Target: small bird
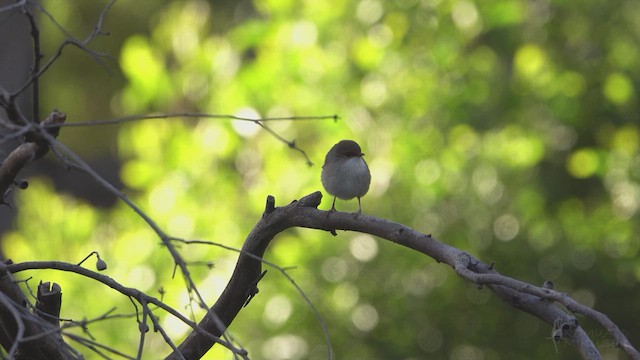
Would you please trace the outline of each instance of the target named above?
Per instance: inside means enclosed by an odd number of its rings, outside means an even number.
[[[336,198],[347,200],[357,197],[359,207],[358,214],[362,213],[360,198],[366,194],[369,188],[371,180],[370,172],[360,147],[355,141],[349,140],[342,140],[333,146],[327,154],[322,168],[321,179],[323,185],[329,194],[334,196],[332,207],[330,212],[336,212],[335,205]]]

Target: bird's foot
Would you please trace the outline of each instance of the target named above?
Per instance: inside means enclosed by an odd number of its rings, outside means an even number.
[[[332,207],[331,209],[327,211],[326,216],[327,217],[328,217],[332,214],[338,211],[334,208],[336,207]]]

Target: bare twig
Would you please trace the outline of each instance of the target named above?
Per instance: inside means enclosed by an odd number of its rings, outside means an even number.
[[[178,319],[194,329],[198,333],[228,348],[233,352],[240,355],[246,355],[246,351],[237,348],[230,343],[197,327],[196,324],[171,307],[157,299],[142,292],[134,288],[127,287],[119,283],[110,277],[98,273],[74,264],[57,261],[31,261],[22,263],[6,264],[0,263],[0,273],[8,272],[15,273],[27,270],[42,269],[50,269],[64,271],[78,274],[97,281],[119,292],[124,295],[136,300],[140,304],[149,311],[148,304],[152,304],[160,308]]]
[[[308,116],[269,117],[258,119],[226,114],[190,113],[175,113],[151,115],[135,115],[111,119],[69,123],[65,124],[66,127],[90,126],[119,124],[127,122],[146,120],[171,119],[191,118],[226,119],[241,121],[247,121],[252,122],[259,126],[279,141],[303,155],[308,166],[314,165],[305,151],[297,146],[296,140],[288,140],[283,137],[265,124],[265,122],[278,121],[324,120],[332,120],[336,121],[340,118],[336,115]]]
[[[138,343],[138,352],[136,358],[138,360],[142,359],[142,355],[144,347],[145,339],[147,331],[148,333],[149,328],[147,322],[149,313],[146,309],[143,309],[142,320],[138,322],[138,324],[140,332],[140,339]]]
[[[85,121],[79,122],[66,123],[63,127],[79,127],[103,125],[111,125],[144,120],[176,119],[187,118],[196,118],[223,119],[254,122],[257,121],[263,122],[280,121],[295,121],[318,120],[334,120],[338,119],[338,115],[304,116],[270,117],[262,118],[258,119],[227,114],[215,114],[205,113],[183,112],[177,113],[149,114],[127,116],[109,119]]]
[[[290,148],[295,150],[301,153],[305,158],[307,164],[310,168],[314,165],[304,150],[300,149],[296,144],[295,140],[288,141],[273,130],[269,127],[264,124],[262,120],[255,120],[254,123],[258,125],[270,134],[276,138],[280,141],[284,143]]]
[[[25,335],[25,328],[20,311],[16,307],[15,303],[6,295],[0,291],[0,301],[4,306],[4,308],[8,309],[11,314],[16,325],[17,331],[15,335],[15,338],[8,352],[8,356],[11,358],[14,357],[18,349],[18,346],[23,339]]]
[[[44,133],[44,135],[48,137],[48,141],[56,148],[65,155],[60,159],[70,166],[85,172],[93,177],[96,181],[126,204],[137,213],[158,236],[173,258],[174,262],[181,270],[188,289],[196,295],[198,301],[198,305],[203,309],[207,310],[208,306],[198,290],[196,285],[191,276],[187,265],[173,244],[169,241],[170,237],[139,207],[125,195],[100,175],[76,154],[61,143],[56,141],[54,137]],[[222,322],[216,321],[222,326]],[[213,318],[217,317],[214,312]],[[224,342],[230,343],[229,339]]]
[[[0,13],[5,12],[16,9],[21,8],[22,8],[27,5],[27,0],[19,0],[12,4],[1,7],[0,8]]]
[[[56,52],[45,64],[44,66],[36,71],[34,70],[29,80],[25,82],[21,88],[11,95],[11,98],[14,99],[23,92],[31,85],[38,81],[39,77],[47,71],[57,60],[62,54],[63,49],[68,45],[73,45],[89,54],[94,60],[107,69],[106,65],[102,60],[103,57],[111,57],[107,54],[97,52],[86,47],[97,35],[104,35],[108,34],[102,31],[102,27],[105,14],[107,13],[115,2],[115,0],[111,0],[103,9],[99,16],[97,23],[92,32],[83,40],[79,40],[72,35],[58,23],[48,11],[38,2],[29,2],[40,10],[44,15],[48,17],[53,24],[68,38],[61,43]],[[40,104],[34,102],[34,107]],[[36,58],[41,54],[35,53]]]
[[[15,129],[15,126],[26,125],[31,124],[28,120],[22,113],[16,103],[16,98],[7,92],[4,88],[0,87],[0,108],[2,108],[6,111],[8,119],[2,119],[1,125],[10,129]]]
[[[39,108],[40,103],[39,98],[39,76],[34,76],[39,73],[40,66],[40,62],[43,57],[42,53],[40,51],[40,32],[33,15],[27,6],[23,6],[23,11],[29,22],[31,30],[31,35],[33,39],[33,50],[34,58],[33,66],[31,70],[31,76],[33,80],[32,93],[32,102],[33,106],[32,115],[32,119],[38,120],[40,119]]]
[[[105,345],[99,342],[92,339],[88,339],[69,332],[63,332],[63,334],[70,339],[79,343],[95,352],[97,354],[106,359],[111,359],[102,352],[102,350],[108,351],[108,352],[119,356],[126,359],[134,360],[135,358],[113,348]]]
[[[325,120],[338,120],[338,115],[302,116],[269,117],[258,119],[226,114],[186,113],[169,113],[171,114],[136,115],[126,116],[118,118],[103,120],[96,120],[80,122],[68,123],[63,126],[68,127],[107,125],[120,124],[128,122],[146,120],[173,119],[189,118],[218,119],[223,119],[243,121],[249,121],[259,126],[271,135],[292,149],[303,155],[308,166],[313,166],[313,163],[305,151],[298,146],[295,140],[288,140],[263,123],[273,121]]]

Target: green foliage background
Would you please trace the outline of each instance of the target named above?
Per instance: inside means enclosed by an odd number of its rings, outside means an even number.
[[[364,213],[404,223],[494,264],[501,273],[537,284],[553,279],[558,289],[607,314],[640,346],[637,303],[640,296],[639,226],[640,188],[639,82],[640,3],[636,1],[412,0],[211,2],[190,0],[117,2],[105,21],[111,36],[99,39],[92,47],[113,55],[109,74],[84,53],[71,49],[43,78],[43,113],[54,107],[68,113],[71,122],[147,113],[196,112],[249,116],[340,115],[340,121],[269,122],[276,131],[305,149],[315,165],[308,168],[303,157],[251,123],[213,119],[151,120],[118,126],[63,130],[60,139],[88,159],[106,155],[119,157],[124,191],[172,236],[213,241],[239,248],[263,210],[266,195],[274,195],[279,205],[320,189],[320,168],[327,150],[338,140],[349,137],[361,143],[373,175],[372,189],[363,200]],[[327,323],[338,359],[444,359],[577,358],[572,346],[550,342],[550,327],[503,304],[486,289],[478,289],[457,278],[451,270],[407,249],[362,234],[292,230],[275,239],[265,258],[287,268],[315,304]],[[16,196],[18,219],[3,243],[5,253],[15,261],[55,259],[75,262],[96,249],[109,264],[107,274],[122,283],[156,295],[162,287],[166,303],[190,312],[183,281],[171,278],[174,264],[149,227],[122,203],[103,210],[55,189],[44,176]],[[318,320],[289,283],[274,270],[260,284],[260,293],[232,324],[231,333],[254,359],[324,359],[327,353]],[[64,292],[63,317],[76,319],[97,317],[113,307],[120,313],[133,313],[130,302],[109,289],[68,274],[36,272],[33,279],[60,282]],[[212,246],[182,246],[202,292],[212,303],[226,283],[238,255]],[[91,31],[103,2],[45,1],[54,18],[74,34]],[[139,336],[133,319],[117,319],[88,326],[95,338],[133,356]],[[602,329],[588,319],[578,318],[608,360],[625,358]],[[144,358],[158,358],[170,351],[157,334],[150,334]],[[62,36],[50,22],[43,18],[43,39],[51,54]],[[170,335],[180,337],[187,330],[173,318],[162,319]],[[207,359],[232,358],[222,347],[214,348]],[[355,211],[356,203],[338,201],[338,210]],[[329,209],[328,196],[320,208]],[[200,263],[213,262],[213,270]]]

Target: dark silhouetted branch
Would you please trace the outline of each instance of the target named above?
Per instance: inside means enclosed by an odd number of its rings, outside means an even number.
[[[232,276],[226,288],[211,310],[199,323],[199,328],[219,336],[226,330],[247,300],[255,292],[256,281],[261,275],[261,258],[272,239],[279,233],[291,227],[300,227],[324,230],[333,234],[338,230],[354,231],[371,234],[422,253],[441,263],[449,265],[461,277],[479,286],[484,285],[507,303],[542,320],[551,326],[552,340],[557,341],[564,340],[575,347],[584,359],[601,359],[600,354],[575,317],[557,304],[565,306],[571,311],[586,315],[597,321],[608,330],[619,346],[633,359],[639,359],[638,352],[615,324],[602,319],[595,315],[599,313],[548,287],[538,287],[500,274],[490,265],[482,262],[466,252],[441,242],[429,235],[418,232],[404,225],[377,217],[338,212],[330,213],[316,209],[322,196],[319,191],[283,207],[273,207],[273,197],[268,198],[265,212],[245,241]],[[196,332],[192,332],[179,347],[181,354],[188,360],[200,359],[215,342],[202,336]],[[220,328],[209,318],[212,312],[227,326]],[[176,354],[172,353],[165,359],[177,359]]]

